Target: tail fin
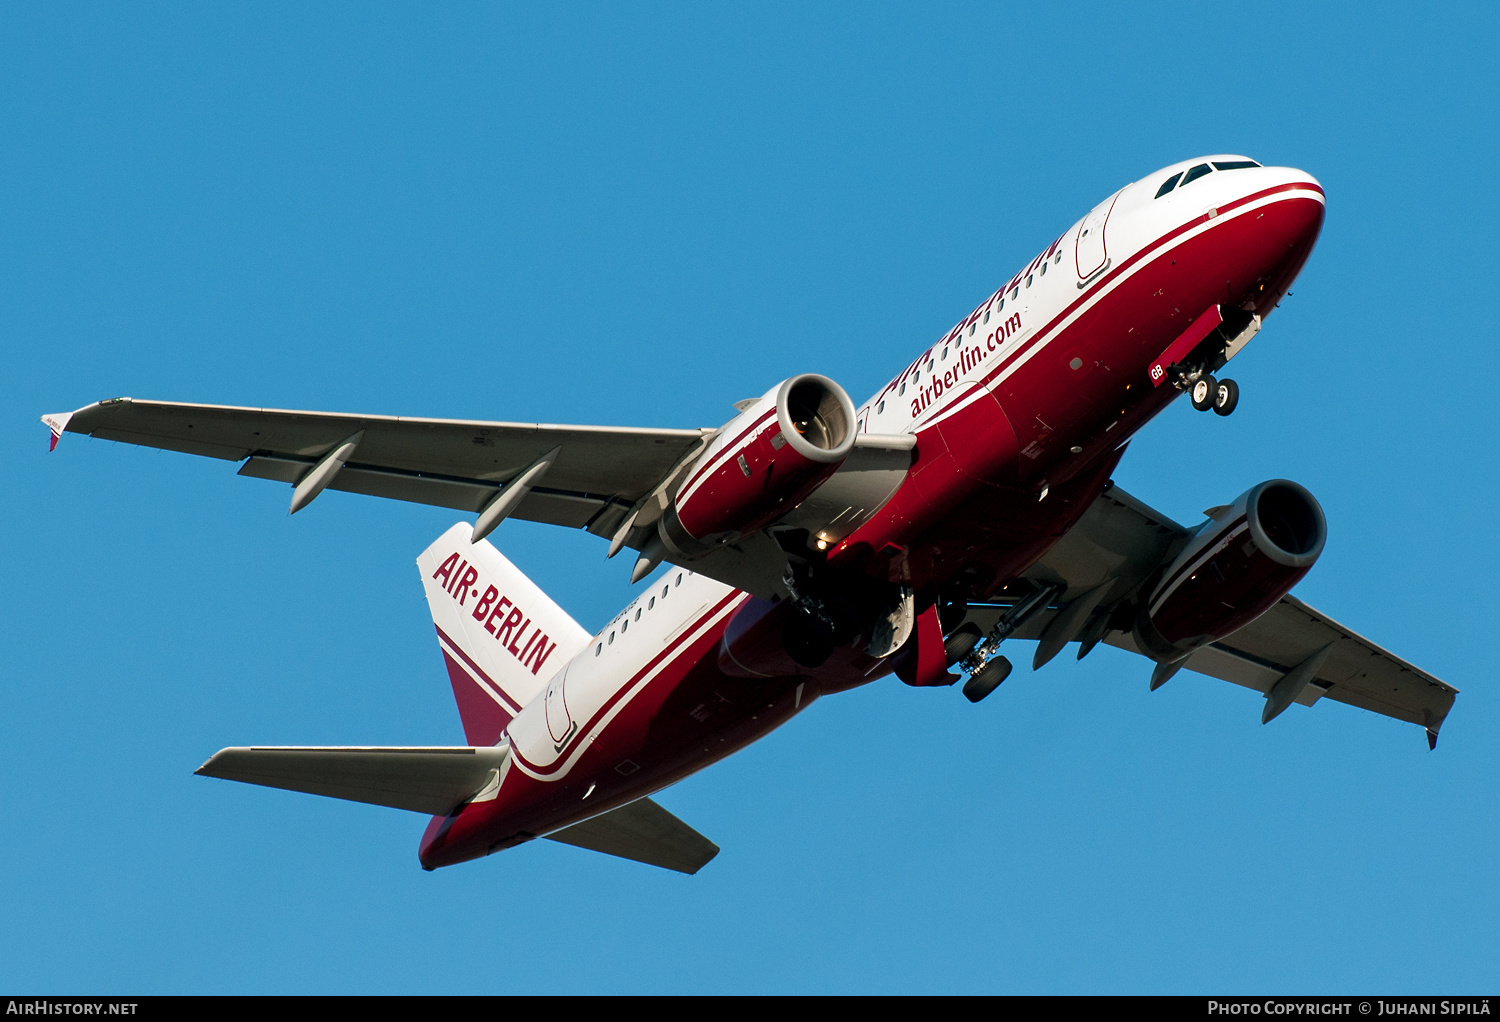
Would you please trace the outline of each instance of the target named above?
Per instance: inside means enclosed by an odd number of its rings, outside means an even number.
[[[454,525],[416,559],[469,746],[492,746],[514,715],[537,695],[558,670],[587,646],[590,635],[487,541],[471,544],[472,526],[463,522]]]

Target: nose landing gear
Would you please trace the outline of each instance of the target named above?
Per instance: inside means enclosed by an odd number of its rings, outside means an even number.
[[[1226,416],[1233,412],[1239,399],[1239,388],[1233,379],[1218,380],[1212,375],[1206,372],[1201,374],[1189,386],[1189,394],[1192,405],[1196,410],[1205,411],[1212,409],[1217,415]]]
[[[1237,405],[1239,397],[1239,388],[1233,379],[1226,379],[1217,382],[1212,406],[1215,413],[1222,416],[1226,416],[1232,413]]]

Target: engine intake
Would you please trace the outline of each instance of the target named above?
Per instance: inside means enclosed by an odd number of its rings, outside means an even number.
[[[673,541],[678,530],[691,539],[706,542],[727,541],[766,527],[791,510],[832,474],[852,451],[855,437],[855,409],[846,392],[833,381],[817,374],[804,374],[787,379],[745,409],[722,430],[688,475],[662,525],[665,539]]]
[[[1140,612],[1133,631],[1138,647],[1161,662],[1172,662],[1247,625],[1277,603],[1307,573],[1322,552],[1326,538],[1326,519],[1317,501],[1303,486],[1287,480],[1271,480],[1253,487],[1232,504],[1217,510],[1163,573]]]

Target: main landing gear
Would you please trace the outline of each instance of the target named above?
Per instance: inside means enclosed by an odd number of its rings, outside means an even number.
[[[946,643],[950,666],[956,664],[970,674],[961,691],[971,703],[977,703],[993,692],[1012,673],[1013,665],[1005,656],[997,655],[997,646],[1035,614],[1047,608],[1064,587],[1060,584],[1038,585],[1030,593],[1017,601],[1001,616],[987,636],[981,638],[977,628],[967,625],[952,633]]]
[[[962,690],[964,695],[970,702],[977,703],[996,689],[1011,673],[1013,666],[1006,656],[998,656],[982,661],[977,658],[971,661],[971,656],[985,639],[978,628],[971,624],[966,624],[950,634],[945,641],[945,652],[948,665],[965,664],[974,667],[970,677],[965,683]]]
[[[973,673],[963,686],[963,694],[972,703],[977,703],[996,689],[1011,673],[1013,665],[1004,655],[994,657]]]
[[[1206,372],[1201,374],[1188,387],[1191,402],[1194,408],[1200,411],[1206,411],[1211,408],[1218,415],[1227,416],[1233,412],[1239,399],[1239,388],[1233,379],[1218,380],[1212,375]]]

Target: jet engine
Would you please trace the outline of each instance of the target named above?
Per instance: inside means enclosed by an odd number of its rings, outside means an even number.
[[[1326,537],[1326,521],[1320,505],[1306,488],[1286,480],[1270,480],[1250,489],[1232,504],[1212,510],[1206,523],[1164,572],[1140,610],[1133,630],[1138,647],[1162,663],[1174,662],[1250,623],[1277,603],[1310,569],[1322,552]]]
[[[855,408],[845,391],[833,381],[820,375],[805,374],[789,378],[749,405],[722,430],[689,473],[661,525],[668,542],[679,539],[678,532],[702,542],[724,542],[761,529],[785,515],[837,470],[853,448],[855,433]]]

